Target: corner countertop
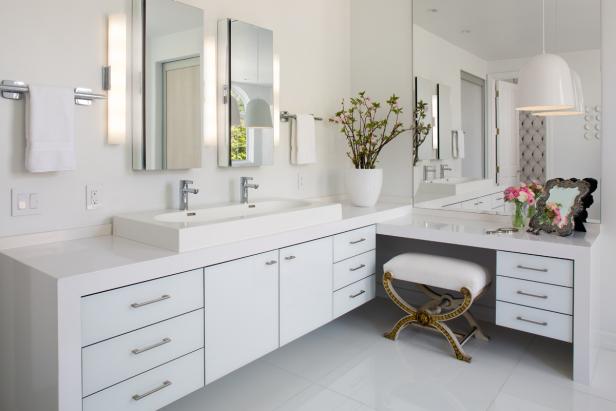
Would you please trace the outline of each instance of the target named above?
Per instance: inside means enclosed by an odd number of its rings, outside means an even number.
[[[378,203],[375,207],[367,208],[354,207],[347,203],[342,202],[342,219],[337,221],[235,242],[182,253],[151,246],[123,238],[110,235],[76,240],[63,241],[4,250],[0,254],[61,282],[70,282],[79,283],[85,294],[130,284],[162,276],[194,269],[272,250],[397,218],[403,217],[412,211],[412,206],[408,203],[392,201]]]
[[[600,234],[600,224],[586,224],[587,233],[576,232],[570,236],[564,237],[543,233],[536,235],[523,231],[511,234],[486,234],[487,231],[510,226],[510,218],[497,218],[487,215],[474,217],[469,213],[455,212],[446,213],[437,211],[433,212],[415,209],[409,215],[379,223],[377,227],[377,234],[405,238],[499,250],[542,255],[564,258],[573,258],[574,254],[588,251],[596,242]]]

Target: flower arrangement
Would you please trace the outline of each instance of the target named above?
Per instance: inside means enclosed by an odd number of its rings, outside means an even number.
[[[347,155],[351,160],[356,169],[375,169],[381,150],[389,143],[401,134],[408,131],[418,132],[428,134],[430,126],[425,126],[421,120],[413,126],[407,127],[398,119],[403,112],[399,104],[399,97],[394,94],[386,101],[387,107],[387,114],[380,119],[377,112],[381,107],[381,103],[371,100],[364,91],[360,91],[356,97],[350,99],[350,108],[342,100],[342,108],[328,121],[342,126],[341,131],[346,137],[349,148]],[[416,120],[425,118],[425,104],[423,108],[423,117],[419,105],[415,113]]]
[[[534,183],[530,186],[523,183],[517,186],[508,187],[504,192],[504,198],[506,202],[513,203],[515,206],[515,212],[513,222],[513,226],[516,228],[523,228],[525,224],[524,219],[523,211],[525,207],[535,207],[537,195],[536,192],[541,185]]]
[[[544,209],[539,216],[540,220],[543,224],[549,224],[557,226],[558,228],[562,228],[567,225],[568,221],[571,216],[562,214],[562,204],[554,202],[547,202]]]

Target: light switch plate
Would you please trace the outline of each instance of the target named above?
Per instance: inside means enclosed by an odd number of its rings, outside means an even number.
[[[103,196],[102,189],[102,185],[98,184],[88,184],[86,187],[86,210],[94,210],[100,208],[102,205]]]
[[[40,197],[39,193],[27,189],[11,188],[11,215],[16,217],[20,216],[37,215],[41,214],[41,210]]]

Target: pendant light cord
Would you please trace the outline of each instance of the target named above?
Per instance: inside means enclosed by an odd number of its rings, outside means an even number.
[[[546,54],[546,44],[545,25],[545,0],[542,0],[542,50],[543,54]]]

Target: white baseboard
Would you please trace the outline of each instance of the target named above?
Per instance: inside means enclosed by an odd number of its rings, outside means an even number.
[[[5,250],[22,247],[52,243],[56,242],[111,235],[112,231],[112,224],[103,224],[94,226],[82,227],[70,229],[38,233],[28,234],[13,236],[0,237],[0,250]]]

